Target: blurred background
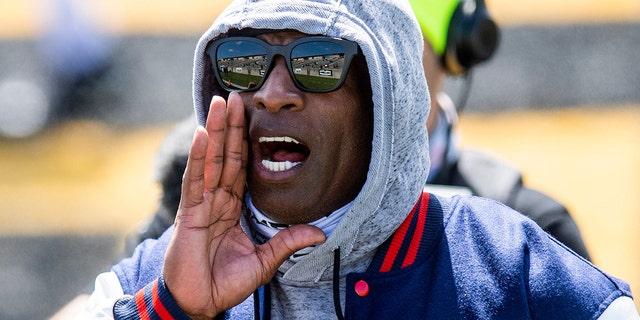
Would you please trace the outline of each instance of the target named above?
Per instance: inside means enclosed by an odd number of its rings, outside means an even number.
[[[173,123],[191,114],[191,71],[193,51],[198,38],[229,0],[184,2],[176,0],[0,0],[0,319],[47,319],[78,294],[91,291],[94,277],[121,258],[125,237],[156,209],[160,189],[153,176],[155,152]],[[487,5],[502,29],[502,42],[494,59],[476,68],[468,101],[459,121],[463,145],[487,150],[524,171],[526,182],[565,203],[576,220],[595,264],[630,283],[640,305],[640,59],[640,3],[636,0],[567,0],[561,1],[487,0]],[[453,78],[445,86],[455,101],[461,91],[462,82]]]

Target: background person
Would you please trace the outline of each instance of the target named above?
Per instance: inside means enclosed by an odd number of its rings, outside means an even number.
[[[424,38],[424,47],[423,66],[428,81],[431,100],[431,108],[427,124],[429,136],[431,166],[428,179],[428,189],[433,192],[447,194],[471,194],[498,200],[532,219],[546,231],[586,259],[590,258],[577,226],[566,208],[561,204],[547,195],[523,185],[522,172],[487,153],[471,149],[460,149],[455,132],[458,117],[456,107],[443,88],[447,76],[467,76],[470,82],[470,74],[475,66],[491,58],[499,44],[499,27],[491,17],[483,0],[410,0],[420,24]],[[469,90],[469,83],[465,88]]]
[[[429,168],[426,122],[429,102],[419,54],[422,50],[419,30],[407,2],[361,1],[235,1],[224,11],[197,45],[194,67],[194,105],[199,123],[189,153],[175,226],[157,240],[144,241],[131,256],[98,277],[87,311],[90,315],[120,318],[157,317],[208,319],[218,316],[233,318],[392,318],[401,314],[407,318],[554,318],[568,315],[577,318],[615,318],[621,314],[637,317],[627,284],[607,275],[554,240],[530,220],[496,201],[474,197],[440,197],[422,192]],[[340,48],[329,53],[345,55],[344,75],[337,86],[307,85],[290,67],[295,59],[314,56],[332,44]],[[221,58],[241,60],[266,53],[270,66],[252,91],[230,94],[216,67]]]
[[[77,118],[89,118],[94,117],[103,102],[97,102],[108,96],[107,90],[99,87],[105,86],[104,76],[113,68],[113,62],[119,39],[96,21],[100,8],[95,3],[75,0],[51,0],[45,4],[49,4],[49,15],[44,34],[38,40],[38,47],[41,57],[51,78],[51,111],[49,115],[49,123],[55,123]]]

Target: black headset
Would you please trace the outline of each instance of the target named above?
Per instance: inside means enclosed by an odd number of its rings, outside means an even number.
[[[490,16],[485,4],[484,0],[462,0],[457,6],[450,21],[447,37],[445,51],[442,57],[442,64],[448,72],[455,75],[464,74],[475,65],[487,60],[493,55],[498,46],[500,39],[500,32],[498,27],[494,20]]]

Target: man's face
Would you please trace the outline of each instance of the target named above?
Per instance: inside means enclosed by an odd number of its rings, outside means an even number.
[[[278,222],[290,224],[308,223],[329,214],[354,199],[359,192],[366,179],[370,160],[373,122],[373,106],[368,73],[362,58],[353,60],[343,87],[329,93],[311,93],[302,91],[295,86],[282,57],[276,56],[274,66],[258,91],[241,93],[247,116],[250,156],[247,183],[254,205]],[[259,38],[273,45],[284,45],[307,35],[297,32],[280,32],[260,35]]]

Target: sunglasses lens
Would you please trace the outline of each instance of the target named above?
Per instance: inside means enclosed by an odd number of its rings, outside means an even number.
[[[225,42],[218,47],[216,55],[217,56],[216,65],[219,74],[222,81],[221,85],[228,90],[245,90],[250,89],[260,84],[267,68],[266,49],[258,44],[247,41],[240,40],[236,41]]]
[[[291,64],[293,75],[299,84],[305,88],[310,90],[323,91],[330,91],[338,87],[344,71],[345,50],[341,45],[336,43],[323,41],[314,41],[302,43],[294,47],[291,52]]]
[[[327,92],[335,90],[341,85],[348,68],[349,61],[355,53],[349,42],[332,40],[314,39],[306,39],[290,46],[271,46],[261,41],[241,37],[236,39],[228,38],[216,46],[215,58],[214,62],[220,84],[227,91],[240,91],[255,90],[260,87],[269,71],[272,56],[277,55],[290,58],[289,64],[291,76],[299,89],[312,92]]]

